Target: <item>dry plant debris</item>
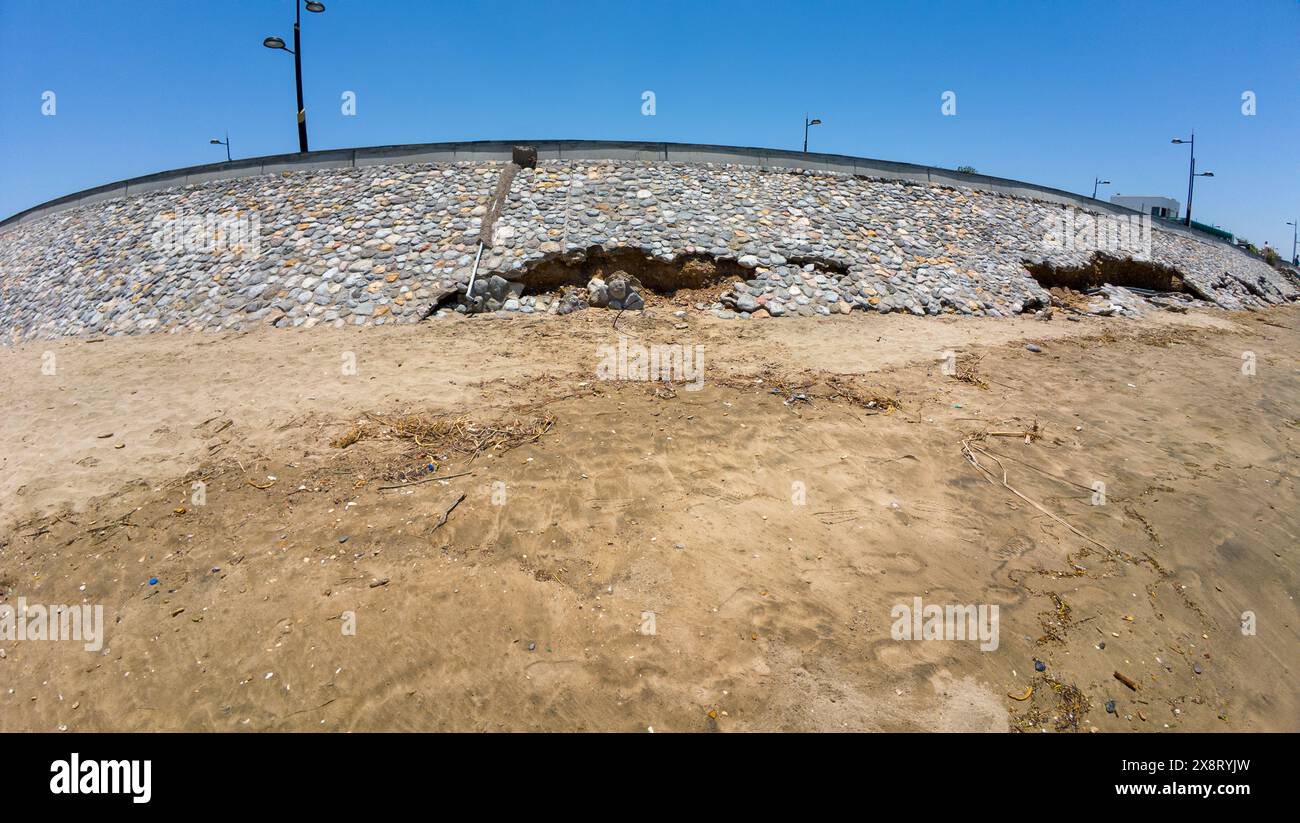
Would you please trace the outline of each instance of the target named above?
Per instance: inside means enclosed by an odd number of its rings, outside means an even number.
[[[467,458],[470,462],[486,451],[504,451],[538,440],[554,426],[555,418],[550,415],[508,417],[491,421],[477,420],[469,416],[435,415],[413,413],[392,417],[366,413],[366,421],[358,423],[330,444],[337,448],[344,448],[363,439],[381,438],[410,441],[433,462],[438,463],[457,458]]]
[[[770,394],[782,396],[788,406],[797,403],[810,403],[814,400],[845,401],[869,412],[888,414],[901,407],[899,400],[891,395],[878,393],[864,383],[863,379],[855,375],[835,374],[817,371],[807,371],[793,375],[780,373],[769,368],[757,373],[730,375],[717,382],[730,388],[745,390],[761,390]]]
[[[952,376],[956,381],[968,383],[984,390],[988,390],[988,383],[979,375],[979,365],[983,355],[970,358],[963,363],[958,363],[955,372]]]

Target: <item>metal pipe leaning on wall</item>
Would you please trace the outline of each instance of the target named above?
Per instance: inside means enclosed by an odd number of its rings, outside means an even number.
[[[514,178],[521,168],[535,168],[537,163],[537,151],[535,147],[527,146],[515,146],[512,151],[512,160],[504,167],[498,180],[493,201],[484,217],[481,227],[476,255],[473,268],[466,292],[467,300],[474,301],[473,291],[484,247],[492,244],[495,224],[504,205]]]

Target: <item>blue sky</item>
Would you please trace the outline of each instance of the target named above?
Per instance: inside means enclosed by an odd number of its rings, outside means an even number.
[[[804,111],[826,121],[812,131],[811,149],[944,166],[972,165],[981,172],[1086,192],[1096,174],[1115,182],[1101,194],[1162,194],[1186,201],[1187,150],[1168,141],[1196,129],[1199,167],[1217,175],[1197,182],[1194,215],[1288,252],[1300,200],[1300,3],[1290,0],[1224,2],[781,2],[399,2],[395,0],[327,0],[325,14],[304,14],[304,74],[312,149],[465,139],[574,138],[639,139],[800,148]],[[81,188],[155,171],[224,159],[224,150],[207,142],[229,131],[236,158],[296,151],[292,57],[260,45],[272,33],[290,42],[294,0],[0,0],[0,217]],[[340,95],[348,89],[357,95],[357,116],[342,116]],[[957,93],[957,116],[941,115],[941,94]],[[42,116],[42,92],[56,92],[57,115]],[[657,114],[641,115],[641,94],[655,91]],[[1256,95],[1257,114],[1242,115],[1242,93]]]

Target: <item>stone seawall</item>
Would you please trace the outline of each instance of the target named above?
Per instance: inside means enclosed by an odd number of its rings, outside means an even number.
[[[522,284],[488,307],[528,313],[561,311],[560,289],[574,287],[580,305],[593,259],[617,252],[619,263],[635,257],[659,271],[649,290],[672,289],[671,272],[705,260],[714,265],[716,298],[696,305],[721,317],[760,317],[866,311],[1002,316],[1048,305],[1050,297],[1024,264],[1064,268],[1094,265],[1090,220],[1117,220],[1113,214],[984,191],[863,178],[842,174],[722,165],[602,160],[547,161],[518,173],[479,263],[479,280]],[[79,206],[17,224],[0,233],[0,334],[11,341],[77,335],[281,326],[415,322],[451,311],[471,277],[482,223],[504,164],[469,162],[298,171],[205,183]],[[1148,228],[1149,253],[1124,246],[1118,257],[1148,258],[1146,268],[1169,272],[1190,296],[1229,309],[1252,308],[1300,298],[1294,279],[1225,244],[1162,228]]]

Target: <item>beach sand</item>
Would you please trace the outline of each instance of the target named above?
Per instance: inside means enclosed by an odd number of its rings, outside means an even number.
[[[72,641],[0,640],[0,730],[636,730],[1300,731],[1297,461],[1300,420],[1300,307],[1251,314],[1154,312],[1149,318],[964,319],[877,315],[739,322],[691,318],[588,311],[564,317],[431,320],[416,326],[70,340],[0,349],[0,603],[103,604],[107,632],[99,652]],[[628,344],[704,346],[703,387],[596,379],[602,347],[624,335]],[[969,639],[894,640],[892,610],[923,603],[998,606],[997,649]],[[512,431],[503,448],[458,455],[439,442],[401,436],[392,424],[404,416],[459,422],[456,432]],[[969,381],[943,374],[946,351]]]

